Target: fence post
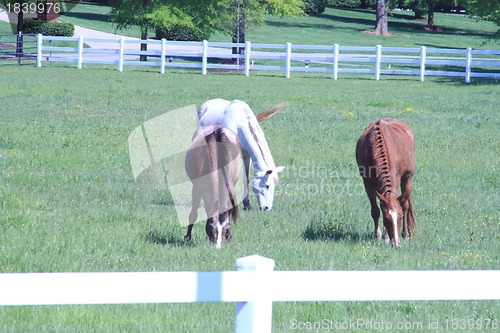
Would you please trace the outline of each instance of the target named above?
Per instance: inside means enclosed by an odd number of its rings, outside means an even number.
[[[426,47],[424,46],[421,47],[420,62],[420,81],[423,82],[424,82],[425,72],[426,54]]]
[[[472,54],[472,48],[468,47],[470,48],[467,48],[466,59],[466,68],[465,81],[466,83],[470,83],[471,68]]]
[[[290,78],[291,58],[292,43],[287,43],[286,46],[286,78]]]
[[[203,47],[202,54],[202,75],[206,75],[207,73],[207,68],[208,50],[208,42],[207,40],[203,40],[202,49]]]
[[[121,73],[123,71],[124,61],[124,48],[125,40],[122,36],[122,38],[120,38],[119,49],[119,65],[118,69]]]
[[[78,39],[78,56],[77,67],[78,69],[82,69],[83,57],[83,48],[84,44],[83,40],[83,36],[80,36]]]
[[[43,36],[42,34],[38,34],[36,35],[37,49],[37,66],[38,68],[42,67],[42,52]]]
[[[165,73],[166,57],[166,40],[167,39],[163,38],[161,40],[162,44],[161,45],[161,66],[160,73],[163,74]]]
[[[248,76],[250,75],[250,60],[251,46],[251,42],[246,42],[245,51],[245,75]]]
[[[339,44],[334,44],[334,51],[333,70],[333,79],[336,80],[338,79],[338,74],[339,50]]]
[[[274,260],[256,255],[236,259],[237,270],[242,271],[251,272],[253,276],[253,282],[251,286],[245,286],[245,288],[253,288],[252,293],[253,299],[243,302],[236,303],[236,322],[235,333],[272,333],[272,300],[269,279],[274,269],[275,264]]]
[[[375,80],[380,80],[380,72],[381,62],[382,50],[382,46],[380,45],[376,45],[376,56],[375,75]]]

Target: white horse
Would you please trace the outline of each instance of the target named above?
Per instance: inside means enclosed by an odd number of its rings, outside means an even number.
[[[241,142],[241,147],[245,170],[245,193],[243,201],[244,209],[251,209],[248,195],[250,162],[253,162],[254,176],[251,185],[256,197],[261,210],[271,210],[273,205],[274,193],[275,187],[278,182],[278,173],[284,170],[284,166],[276,167],[268,145],[259,123],[269,118],[286,105],[280,104],[267,111],[260,114],[256,117],[247,103],[237,100],[231,102],[223,99],[214,99],[206,102],[198,109],[199,126],[218,125],[228,128],[238,134]]]

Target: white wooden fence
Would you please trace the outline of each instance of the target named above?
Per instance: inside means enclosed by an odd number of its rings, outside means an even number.
[[[414,75],[424,81],[425,76],[450,76],[463,77],[468,84],[473,77],[492,78],[500,78],[500,50],[447,49],[437,48],[402,48],[377,46],[371,47],[341,46],[337,44],[326,46],[316,45],[268,44],[200,42],[184,42],[160,40],[116,39],[108,39],[61,37],[37,35],[37,66],[41,68],[43,61],[75,62],[80,70],[84,64],[115,64],[120,72],[128,65],[159,67],[161,73],[165,73],[167,67],[199,68],[204,76],[210,70],[234,70],[243,71],[248,77],[253,70],[272,71],[284,71],[286,78],[291,78],[291,72],[309,72],[330,73],[333,79],[338,79],[340,73],[371,74],[376,80],[380,80],[381,75]],[[239,59],[240,65],[217,63],[215,62],[230,59]],[[62,41],[74,43],[74,47],[52,45]],[[244,49],[244,54],[231,54],[232,47]],[[139,51],[141,42],[148,45],[148,51]],[[149,57],[150,61],[138,61],[141,55]],[[83,47],[91,43],[91,48]]]
[[[92,304],[170,303],[215,302],[236,302],[235,333],[268,333],[272,331],[272,304],[276,301],[385,301],[408,300],[500,300],[500,270],[482,271],[274,271],[274,260],[255,255],[236,259],[237,271],[215,272],[139,272],[117,273],[8,273],[0,274],[0,306]],[[383,288],[375,286],[382,282],[391,285]]]

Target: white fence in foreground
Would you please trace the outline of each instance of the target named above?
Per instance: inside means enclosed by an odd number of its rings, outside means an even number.
[[[171,303],[214,302],[236,302],[235,333],[268,333],[272,331],[272,303],[276,301],[386,301],[409,300],[500,300],[500,270],[484,271],[274,271],[274,260],[254,255],[237,259],[236,263],[237,271],[215,272],[155,272],[117,273],[12,273],[0,274],[0,306],[91,304]],[[384,281],[386,287],[377,287]]]
[[[165,73],[165,69],[171,67],[199,68],[204,76],[210,70],[232,70],[243,71],[248,77],[253,70],[285,72],[286,78],[290,78],[292,72],[305,72],[330,73],[333,79],[338,79],[339,73],[373,74],[376,81],[380,79],[381,75],[414,75],[424,81],[425,76],[450,76],[463,77],[468,84],[472,77],[493,78],[500,78],[500,50],[447,49],[433,48],[403,48],[375,46],[371,47],[341,46],[337,44],[328,46],[314,45],[270,44],[199,42],[185,42],[160,40],[108,39],[61,37],[37,35],[37,66],[42,67],[42,61],[75,62],[80,70],[84,64],[109,64],[116,65],[119,71],[123,71],[124,67],[130,65],[159,67],[161,73]],[[74,47],[53,46],[53,42],[62,42],[75,43]],[[219,63],[230,59],[239,59],[240,65]],[[232,48],[244,49],[244,54],[232,54]],[[139,51],[141,42],[148,45],[148,51]],[[156,60],[150,61],[138,61],[141,55]],[[83,47],[86,43],[93,46],[90,48]]]

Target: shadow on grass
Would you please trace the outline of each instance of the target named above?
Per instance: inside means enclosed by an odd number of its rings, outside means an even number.
[[[346,218],[331,218],[326,214],[322,214],[316,218],[307,226],[302,234],[302,238],[307,241],[314,241],[318,240],[339,242],[346,241],[352,242],[369,241],[374,237],[369,233],[362,233],[354,229],[353,225],[345,224]]]
[[[177,247],[185,246],[186,247],[192,247],[196,245],[196,242],[192,240],[189,242],[185,242],[181,233],[178,235],[165,234],[158,231],[150,231],[145,235],[146,242],[159,245],[165,245]]]
[[[339,29],[359,31],[365,31],[369,29],[373,29],[375,25],[375,11],[367,9],[355,9],[335,8],[335,10],[327,13],[322,13],[316,17],[325,19],[324,23],[305,23],[282,21],[267,21],[266,25],[277,27],[294,27],[320,29]],[[465,35],[486,38],[492,38],[494,34],[481,31],[444,26],[440,26],[439,31],[428,31],[426,27],[427,19],[415,19],[412,15],[408,15],[403,13],[391,12],[389,15],[389,28],[390,32],[397,36],[402,33],[441,35]],[[366,17],[354,17],[355,12],[360,14]],[[334,23],[340,23],[345,26],[340,26]]]
[[[364,241],[368,241],[372,239],[371,235],[364,233],[360,233],[352,230],[339,228],[332,229],[328,227],[323,228],[319,228],[316,226],[308,225],[302,235],[303,239],[309,241],[314,241],[318,240],[339,242],[344,241],[357,242]]]
[[[93,21],[106,22],[110,22],[110,15],[94,13],[88,13],[78,12],[68,11],[64,13],[64,16],[74,18],[85,20]]]

